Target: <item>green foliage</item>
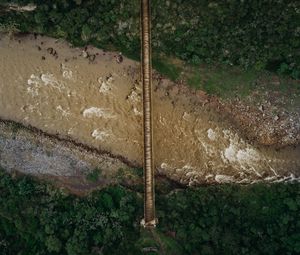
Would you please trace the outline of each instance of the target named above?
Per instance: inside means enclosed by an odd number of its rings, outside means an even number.
[[[18,26],[19,25],[13,22],[3,23],[0,22],[0,33],[7,33],[9,36],[10,37],[14,34],[18,32],[19,32]]]
[[[67,194],[48,185],[44,184],[39,184],[27,177],[23,177],[14,179],[0,171],[0,241],[1,255],[12,254],[32,255],[33,254],[64,254],[73,255],[84,254],[97,254],[101,251],[105,254],[120,254],[121,251],[125,254],[134,254],[135,248],[133,244],[137,238],[138,230],[134,223],[138,222],[137,217],[142,213],[140,205],[141,203],[135,195],[120,187],[110,187],[100,192],[96,192],[85,198],[77,198]]]
[[[155,58],[153,58],[153,67],[160,73],[164,75],[173,81],[175,81],[179,78],[181,70],[181,68],[173,64],[165,58],[157,57]]]
[[[137,248],[138,249],[140,250],[146,247],[150,248],[148,247],[159,249],[159,243],[155,239],[153,235],[153,231],[148,230],[146,229],[142,229],[140,234],[140,238],[137,240],[135,244]],[[156,252],[155,254],[157,254]]]
[[[53,252],[57,253],[60,252],[61,248],[62,248],[62,244],[60,240],[56,237],[54,236],[50,236],[46,238],[46,242],[45,243],[47,248],[49,252]]]
[[[92,31],[88,25],[84,25],[82,28],[82,31],[81,36],[82,40],[86,42],[90,40],[91,39]]]
[[[255,69],[242,70],[236,67],[229,67],[222,65],[215,67],[194,67],[189,69],[188,74],[187,81],[188,85],[196,89],[200,89],[205,91],[209,94],[214,94],[226,98],[234,97],[236,95],[243,97],[248,95],[255,88],[257,88],[256,84],[258,80],[270,72],[265,72],[254,70]]]
[[[136,176],[142,178],[143,176],[143,168],[134,168],[130,170],[132,171],[132,173]]]
[[[153,31],[153,44],[155,52],[174,56],[197,65],[201,63],[223,63],[231,65],[239,65],[245,68],[253,68],[257,70],[267,69],[288,75],[298,80],[300,74],[299,37],[299,1],[295,0],[246,1],[236,0],[225,1],[221,0],[212,1],[202,0],[178,1],[160,0],[152,0]],[[22,32],[30,32],[35,31],[53,36],[62,36],[77,45],[83,45],[89,42],[97,46],[111,48],[112,45],[130,56],[139,57],[139,1],[112,0],[86,1],[74,0],[70,1],[50,0],[44,1],[34,0],[38,7],[33,13],[15,13],[11,12],[1,15],[0,23],[4,24],[12,21],[18,23]],[[171,74],[171,78],[175,79],[173,71],[167,68],[166,72]],[[31,1],[13,1],[24,4]]]
[[[201,87],[202,81],[201,77],[200,72],[195,72],[192,76],[191,74],[191,78],[190,76],[187,81],[188,85],[196,89],[200,89]]]
[[[136,179],[141,179],[143,176],[143,169],[141,168],[127,168],[125,169],[121,168],[118,170],[117,177],[120,181],[122,181]]]
[[[160,225],[161,231],[172,231],[176,233],[176,238],[184,248],[184,254],[280,254],[299,254],[300,250],[300,231],[299,227],[300,201],[300,184],[257,184],[243,187],[232,185],[212,186],[193,189],[189,189],[183,192],[179,192],[158,201],[158,208],[164,208],[159,212]]]
[[[86,179],[87,181],[92,182],[96,182],[98,181],[102,171],[101,170],[101,169],[96,168],[94,169],[89,173],[87,174]]]
[[[139,224],[142,214],[142,200],[137,195],[118,186],[114,186],[91,194],[83,199],[65,193],[46,184],[38,183],[27,177],[14,178],[0,171],[0,243],[1,255],[64,254],[70,255],[103,254],[141,254],[141,249],[149,247],[157,247],[159,254],[194,254],[248,254],[286,254],[295,255],[300,253],[300,184],[258,184],[246,186],[230,185],[223,185],[192,188],[171,193],[167,195],[157,195],[157,214],[159,221],[158,229],[151,232],[140,230]]]

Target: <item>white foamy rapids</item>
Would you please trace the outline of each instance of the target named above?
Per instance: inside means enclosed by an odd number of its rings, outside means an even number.
[[[131,102],[136,103],[141,102],[141,95],[135,91],[133,89],[130,94],[129,93],[128,98]]]
[[[100,118],[114,118],[116,117],[112,114],[106,109],[94,107],[90,107],[90,108],[84,110],[83,112],[83,116],[87,118],[99,117]]]
[[[191,118],[191,114],[190,114],[186,112],[184,112],[182,118],[186,121],[191,121],[192,119]]]
[[[274,180],[275,183],[282,182],[300,182],[300,176],[297,177],[293,174],[288,175],[290,176],[285,176],[281,178],[279,178],[276,180]]]
[[[211,128],[207,130],[207,136],[211,141],[215,141],[217,137],[217,133],[212,129]]]
[[[223,132],[224,134],[224,138],[228,139],[230,143],[228,147],[227,147],[221,152],[221,156],[224,162],[231,163],[236,163],[240,165],[245,167],[252,166],[257,164],[262,160],[260,154],[254,147],[249,144],[246,143],[240,138],[235,134],[228,130],[224,130]]]
[[[110,136],[110,134],[108,132],[99,130],[100,129],[97,129],[92,132],[92,137],[96,139],[96,140],[100,140],[101,141],[105,140],[105,138]]]
[[[232,143],[223,151],[224,159],[229,161],[231,163],[239,163],[243,165],[252,165],[250,164],[254,162],[260,160],[260,156],[258,152],[255,149],[251,148],[247,148],[243,149],[239,148],[240,147],[235,144],[232,144]]]
[[[229,183],[234,182],[234,178],[232,176],[224,175],[218,174],[220,175],[216,175],[215,177],[215,181],[219,183]]]
[[[140,116],[142,116],[143,115],[141,111],[140,111],[135,107],[133,107],[133,111],[135,115]]]
[[[33,95],[38,95],[38,88],[40,88],[42,86],[49,86],[60,90],[64,88],[64,85],[56,79],[54,75],[49,73],[44,73],[46,74],[41,74],[40,76],[32,74],[28,80],[27,83],[27,85],[31,86],[31,89],[28,89],[27,92],[32,94]],[[33,89],[34,87],[35,89],[35,90]]]
[[[100,83],[99,93],[100,91],[100,93],[104,93],[104,94],[109,92],[112,88],[112,85],[114,80],[112,76],[110,76],[105,79],[104,79],[101,77],[98,78],[98,83]]]
[[[199,143],[199,148],[200,150],[204,150],[206,157],[211,157],[216,154],[217,150],[217,147],[209,141],[209,143],[205,142],[208,139],[204,139],[207,137],[204,137],[203,132],[202,130],[194,130],[195,134]]]
[[[37,75],[32,74],[28,80],[27,83],[29,86],[34,85],[39,85],[40,83],[40,77],[36,76]]]
[[[192,186],[198,183],[198,179],[200,175],[200,174],[197,168],[194,167],[189,164],[187,164],[180,168],[172,166],[170,164],[163,162],[160,167],[161,169],[166,170],[172,171],[174,173],[171,175],[176,175],[180,177],[181,182],[186,183],[187,183],[188,186]]]
[[[61,64],[61,66],[62,76],[66,79],[70,80],[74,80],[73,77],[73,71],[65,65],[63,64]]]
[[[57,80],[53,74],[47,73],[41,75],[41,79],[44,84],[44,85],[53,87],[59,89],[59,90],[63,88],[64,87],[63,84],[62,84]]]
[[[35,97],[39,95],[39,89],[41,82],[41,81],[40,77],[36,76],[37,75],[32,74],[28,80],[27,83],[28,87],[27,88],[27,93],[31,95],[33,97]]]
[[[35,86],[31,86],[33,87],[29,87],[27,88],[27,92],[29,95],[30,93],[32,97],[35,97],[39,95],[38,90],[39,89]]]
[[[61,114],[65,117],[69,116],[70,114],[70,112],[64,109],[63,109],[61,105],[58,105],[56,108],[57,111],[61,112]]]

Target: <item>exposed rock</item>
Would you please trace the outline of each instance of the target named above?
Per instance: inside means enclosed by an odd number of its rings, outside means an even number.
[[[117,182],[115,176],[120,168],[127,168],[129,167],[120,160],[112,157],[108,154],[104,153],[97,153],[75,145],[71,142],[59,140],[44,134],[35,132],[31,130],[10,122],[6,122],[0,121],[0,166],[10,172],[16,171],[40,177],[45,176],[51,176],[58,180],[69,184],[65,185],[72,190],[77,190],[76,183],[78,182],[82,183],[79,189],[91,189],[90,184],[85,180],[85,176],[94,169],[98,168],[102,170],[102,174],[100,179],[96,186],[100,187]]]
[[[96,55],[94,54],[90,55],[89,54],[88,58],[90,62],[94,62],[96,57]]]
[[[82,57],[84,58],[88,58],[89,56],[88,52],[86,51],[82,51]]]
[[[19,4],[15,4],[11,3],[13,4],[8,4],[6,7],[8,10],[22,12],[31,12],[33,11],[38,7],[34,4],[30,4],[23,6],[17,5]]]
[[[118,62],[119,64],[123,62],[123,58],[122,53],[119,53],[116,57],[117,64]]]

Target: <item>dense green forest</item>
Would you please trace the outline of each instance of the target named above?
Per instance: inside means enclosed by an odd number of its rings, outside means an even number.
[[[119,254],[141,254],[141,248],[148,246],[165,246],[162,254],[188,254],[269,255],[278,254],[293,255],[300,254],[300,184],[255,184],[247,186],[231,185],[206,186],[175,191],[168,193],[159,191],[162,187],[157,187],[157,216],[159,220],[157,231],[160,242],[146,240],[140,224],[143,213],[141,187],[129,190],[121,186],[114,186],[92,193],[86,197],[77,197],[48,183],[39,182],[29,177],[9,175],[0,170],[0,255],[39,255],[58,254],[62,255]],[[152,0],[153,36],[153,50],[157,55],[173,56],[193,65],[214,65],[218,64],[241,67],[250,70],[268,70],[297,79],[300,79],[300,1],[294,0],[173,0]],[[64,38],[77,46],[91,44],[104,49],[117,49],[137,60],[140,56],[139,7],[139,0],[22,0],[8,1],[0,0],[0,32],[34,32],[58,38]],[[4,7],[10,3],[25,4],[32,3],[37,4],[37,9],[32,12],[21,12],[9,11]],[[87,177],[92,181],[98,178],[97,172]]]
[[[237,65],[258,70],[266,69],[299,78],[300,72],[300,32],[299,28],[300,18],[300,2],[296,0],[255,0],[251,1],[235,0],[188,0],[162,1],[152,0],[153,38],[153,47],[155,52],[177,57],[193,64],[210,63],[221,63],[229,65]],[[2,4],[9,2],[24,4],[31,2],[37,4],[37,9],[33,12],[5,12],[0,15],[1,28],[16,25],[17,29],[23,32],[35,32],[65,38],[76,45],[84,45],[88,43],[104,48],[116,48],[135,58],[139,58],[139,1],[111,0],[27,0],[5,1],[1,0]]]
[[[141,248],[154,243],[144,239],[139,223],[142,216],[142,198],[139,194],[119,186],[114,186],[93,193],[86,197],[76,197],[45,183],[36,182],[29,177],[13,177],[0,171],[0,247],[1,255],[66,254],[70,255],[105,254],[141,254]],[[269,255],[280,254],[291,255],[300,253],[300,184],[257,184],[249,186],[223,185],[192,188],[157,196],[157,209],[159,221],[158,230],[162,243],[167,244],[163,254],[227,254],[234,255],[247,254],[251,255],[258,254]]]

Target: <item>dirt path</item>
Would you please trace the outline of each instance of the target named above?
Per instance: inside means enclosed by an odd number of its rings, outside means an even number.
[[[142,143],[141,86],[139,82],[139,64],[112,52],[107,52],[91,47],[85,49],[71,48],[66,42],[38,36],[36,40],[32,34],[19,39],[10,40],[2,36],[0,42],[0,118],[9,119],[36,127],[50,134],[56,134],[93,147],[108,151],[116,155],[120,155],[139,165],[142,161]],[[187,184],[210,182],[250,182],[259,180],[272,181],[299,179],[300,173],[300,148],[286,148],[279,150],[251,144],[242,138],[239,134],[221,114],[216,114],[210,107],[201,106],[201,101],[195,103],[187,94],[181,93],[177,86],[165,79],[154,79],[154,128],[155,164],[158,171],[177,181]]]

